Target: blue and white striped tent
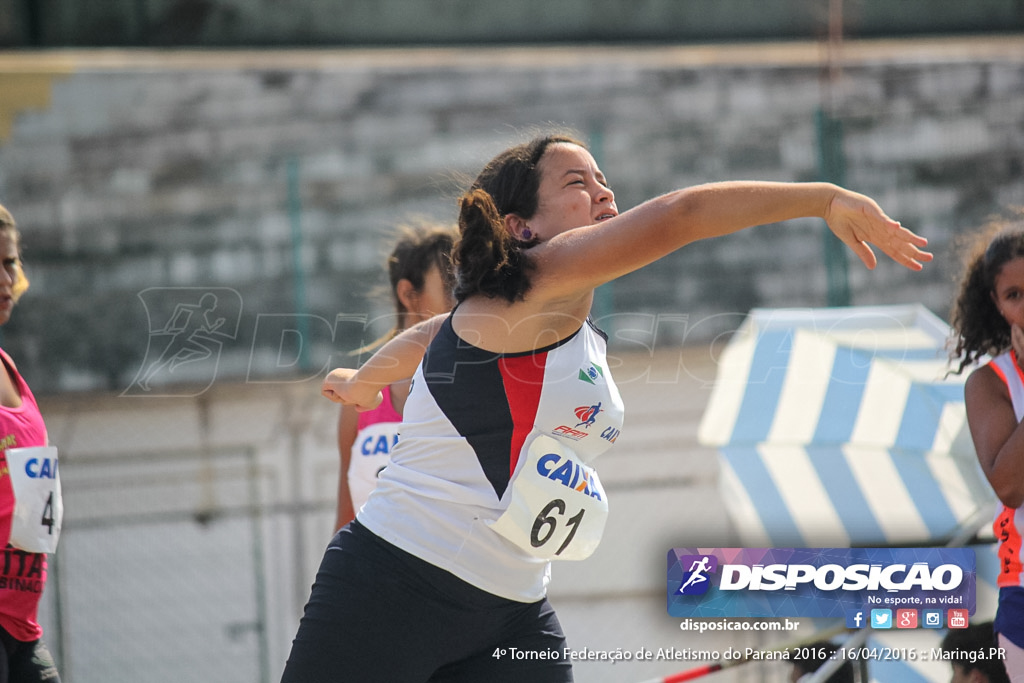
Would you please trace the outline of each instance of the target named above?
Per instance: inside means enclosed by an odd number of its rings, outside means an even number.
[[[979,517],[992,519],[996,500],[976,461],[966,422],[963,394],[964,375],[947,374],[948,325],[920,305],[814,309],[757,309],[751,312],[722,353],[714,386],[699,432],[700,443],[718,448],[720,456],[720,486],[743,547],[816,547],[946,545]],[[949,666],[941,662],[900,662],[872,667],[874,681],[915,681],[948,680]],[[976,621],[994,616],[996,599],[994,545],[977,545],[978,575]],[[892,637],[936,640],[934,631]],[[980,533],[992,537],[988,524],[983,524]],[[891,637],[878,632],[873,641]]]
[[[759,309],[752,312],[724,350],[713,390],[698,433],[701,443],[718,447],[722,461],[722,485],[740,535],[748,547],[844,547],[848,545],[938,543],[950,539],[981,503],[990,504],[995,499],[976,462],[966,423],[962,375],[947,375],[945,344],[950,328],[921,306],[827,309]]]

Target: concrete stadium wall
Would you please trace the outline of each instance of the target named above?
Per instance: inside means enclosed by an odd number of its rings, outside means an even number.
[[[458,190],[492,154],[548,121],[573,127],[589,140],[624,209],[656,194],[696,183],[735,178],[806,180],[819,177],[816,114],[825,105],[844,123],[845,184],[876,197],[890,214],[929,238],[940,259],[918,275],[884,262],[872,273],[851,262],[849,278],[852,304],[920,302],[945,316],[956,266],[952,239],[996,212],[1024,203],[1024,40],[1008,38],[847,43],[841,78],[830,85],[823,77],[822,49],[815,43],[683,47],[450,49],[278,52],[45,52],[0,54],[0,201],[12,209],[22,228],[32,288],[4,333],[4,341],[37,391],[143,391],[135,383],[143,369],[157,362],[170,309],[216,291],[229,319],[208,356],[156,377],[156,387],[187,379],[196,393],[213,381],[311,377],[328,366],[355,362],[345,353],[388,328],[388,305],[368,296],[382,281],[380,258],[389,229],[412,216],[451,221]],[[695,244],[601,291],[597,312],[621,349],[642,350],[652,344],[703,343],[732,328],[751,307],[821,306],[827,302],[822,225],[815,220]]]

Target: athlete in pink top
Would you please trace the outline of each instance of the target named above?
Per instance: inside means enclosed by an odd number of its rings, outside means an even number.
[[[376,486],[377,478],[389,461],[392,449],[397,442],[402,414],[395,406],[393,395],[392,387],[388,386],[384,388],[384,399],[378,407],[366,412],[358,413],[358,432],[351,445],[347,468],[347,483],[353,511],[360,509]],[[408,394],[408,385],[404,383],[404,392]],[[341,460],[344,466],[345,458]]]
[[[52,656],[41,641],[42,629],[37,620],[38,607],[46,580],[46,555],[17,549],[8,543],[15,503],[6,454],[7,449],[47,445],[47,432],[35,398],[8,355],[0,349],[0,454],[0,535],[4,540],[3,558],[0,562],[0,650],[0,680],[16,683],[35,683],[41,681],[60,681]],[[20,255],[20,239],[12,215],[0,205],[0,325],[6,324],[18,299],[29,285],[22,270]]]
[[[456,234],[455,229],[424,225],[402,229],[387,260],[390,289],[397,319],[396,327],[378,343],[372,344],[365,350],[373,348],[410,326],[451,309],[454,302],[452,295],[453,278],[450,255]],[[337,512],[335,529],[339,529],[352,520],[375,486],[377,476],[387,464],[391,449],[397,441],[402,411],[409,392],[409,381],[399,381],[387,387],[383,402],[376,408],[361,413],[351,406],[343,406],[340,411],[338,426],[338,442],[340,465]]]
[[[37,622],[37,608],[46,578],[46,555],[24,551],[7,544],[0,567],[0,626],[18,641],[32,641],[41,638],[42,629]],[[47,434],[43,420],[33,395],[8,355],[0,348],[0,359],[6,372],[0,374],[0,381],[16,391],[17,399],[0,403],[0,443],[3,449],[47,445]],[[0,456],[0,533],[5,538],[9,537],[15,502],[6,457]],[[21,403],[13,407],[9,403]]]

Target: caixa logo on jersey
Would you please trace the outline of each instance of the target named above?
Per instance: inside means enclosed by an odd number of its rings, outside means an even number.
[[[688,617],[714,616],[719,617],[843,617],[850,609],[965,609],[974,614],[976,573],[974,551],[968,548],[677,548],[668,552],[668,611],[671,616]]]
[[[548,453],[541,456],[537,461],[536,469],[539,474],[550,480],[558,482],[571,489],[598,500],[604,500],[604,491],[595,470],[575,461],[573,458],[556,453]]]
[[[57,475],[58,462],[56,458],[39,458],[33,457],[26,460],[25,472],[28,477],[34,479],[55,479]]]

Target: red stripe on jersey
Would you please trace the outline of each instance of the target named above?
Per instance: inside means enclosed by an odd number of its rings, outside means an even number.
[[[1011,359],[1018,378],[1024,384],[1024,372],[1019,365],[1015,351],[1011,349],[1010,354]],[[1007,380],[1004,376],[1004,382]]]
[[[1023,569],[1020,552],[1022,540],[1021,531],[1015,526],[1015,517],[1016,509],[1004,506],[993,524],[993,530],[996,538],[999,542],[998,555],[1000,565],[997,583],[998,587],[1015,586],[1020,585],[1021,575]]]
[[[498,362],[513,423],[513,430],[510,447],[509,477],[514,474],[524,442],[534,426],[541,396],[546,365],[547,352],[501,358]]]
[[[1017,509],[1003,505],[999,514],[993,523],[992,528],[998,542],[999,573],[997,579],[997,586],[1002,587],[1022,585],[1021,581],[1024,568],[1021,558],[1022,543],[1024,539],[1015,522]],[[1013,366],[1016,371],[1016,378],[1018,382],[1024,383],[1024,373],[1018,363],[1016,353],[1011,349],[1010,356]],[[998,364],[990,361],[989,366],[1010,390],[1010,384],[1009,379]]]
[[[1010,356],[1013,366],[1016,371],[1017,378],[1022,383],[1024,383],[1024,372],[1018,363],[1015,351],[1010,350]],[[1009,381],[1002,369],[996,362],[990,362],[988,365],[1007,386],[1009,386]]]

